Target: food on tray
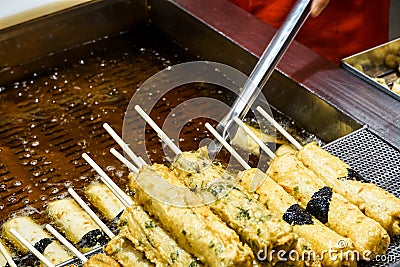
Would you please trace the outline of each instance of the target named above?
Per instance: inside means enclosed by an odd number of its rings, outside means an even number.
[[[105,234],[97,225],[89,215],[80,208],[80,207],[73,199],[64,199],[51,202],[48,207],[48,213],[50,217],[59,228],[64,232],[66,237],[80,250],[83,252],[87,252],[105,244],[109,241],[107,236]]]
[[[150,217],[148,213],[145,212],[141,206],[133,205],[125,210],[121,216],[119,223],[120,231],[119,236],[124,237],[133,243],[136,249],[144,253],[149,260],[158,266],[180,265],[181,266],[197,266],[197,262],[195,258],[185,251],[161,226],[154,218]]]
[[[385,58],[385,64],[389,67],[395,69],[399,67],[400,61],[400,50],[398,54],[393,53],[389,53]]]
[[[181,183],[193,190],[204,187],[212,193],[223,195],[219,199],[209,204],[210,209],[234,230],[235,230],[243,241],[249,245],[255,254],[264,249],[270,251],[280,249],[288,252],[296,248],[297,240],[297,235],[293,233],[292,227],[287,223],[274,215],[260,203],[238,188],[232,187],[232,183],[236,179],[229,174],[219,165],[212,164],[210,160],[202,155],[198,150],[191,152],[184,152],[176,158],[171,168],[180,176],[169,176],[170,179],[176,179],[173,182]],[[266,260],[274,265],[280,260],[274,254]],[[228,183],[214,182],[221,181],[220,177]],[[200,161],[202,169],[197,165]],[[302,264],[301,260],[298,260],[297,264]],[[307,247],[311,250],[311,246],[308,243]],[[186,165],[186,171],[182,168]],[[192,179],[194,175],[196,178]],[[196,186],[194,182],[198,183]]]
[[[136,177],[132,175],[130,185],[132,190],[136,191],[135,198],[143,206],[145,210],[158,219],[162,226],[174,236],[175,240],[187,251],[198,257],[200,261],[209,266],[252,266],[253,258],[253,254],[251,250],[247,245],[243,245],[236,233],[223,222],[207,207],[184,208],[174,206],[161,202],[148,194],[144,189],[137,184],[144,181],[150,186],[157,187],[158,176],[164,177],[173,174],[162,172],[158,172],[157,169],[151,166],[144,166]],[[183,196],[170,195],[171,198]],[[159,193],[169,194],[169,192],[161,192]],[[189,196],[191,191],[187,189]]]
[[[118,221],[120,216],[125,208],[121,201],[119,200],[105,184],[96,182],[97,183],[91,183],[85,190],[86,195],[90,201],[102,214],[104,218],[115,223]],[[135,248],[134,244],[127,238],[124,235],[127,231],[122,231],[123,233],[112,238],[103,249],[106,254],[112,257],[116,260],[123,266],[139,266],[137,267],[154,266],[145,257],[144,253]],[[149,243],[148,238],[145,238],[139,243],[137,235],[134,240],[136,244],[141,244],[142,247]],[[177,248],[172,245],[170,249],[175,249]],[[152,220],[148,217],[147,223]],[[168,238],[164,238],[165,242],[167,242]],[[118,229],[120,230],[124,228],[125,226]]]
[[[201,150],[181,153],[169,167],[159,164],[143,167],[138,174],[129,174],[130,186],[134,193],[133,205],[126,208],[103,183],[94,183],[86,187],[85,194],[108,221],[118,222],[118,234],[109,241],[86,213],[71,198],[50,202],[48,210],[49,215],[64,231],[67,238],[84,251],[106,244],[103,248],[104,254],[92,256],[83,266],[189,266],[256,266],[356,266],[358,257],[369,260],[385,252],[391,239],[384,228],[376,221],[366,216],[354,205],[332,190],[339,183],[346,183],[346,189],[369,192],[371,184],[358,181],[359,177],[345,164],[314,144],[308,144],[299,152],[287,145],[282,145],[278,154],[272,162],[267,174],[257,169],[247,170],[235,177],[226,171],[221,164],[214,164]],[[199,207],[179,207],[167,204],[147,193],[146,188],[157,188],[157,193],[166,195],[171,199],[180,198],[181,203],[190,204],[189,198],[202,198],[201,189],[219,198],[215,201]],[[386,197],[378,202],[366,195],[362,207],[366,210],[374,205],[399,207],[398,203],[380,189],[370,194],[378,192]],[[294,251],[302,257],[283,262],[273,254],[266,255],[263,262],[258,262],[259,252],[264,251],[284,251],[288,254]],[[376,220],[384,218],[392,232],[398,229],[398,216],[390,214],[371,208],[381,215]],[[158,178],[180,187],[185,194],[173,194],[160,184]],[[53,244],[57,243],[41,233],[37,240],[49,240]],[[9,227],[10,220],[3,226],[3,231]],[[333,251],[335,258],[323,252]],[[324,180],[332,179],[332,185]],[[307,163],[308,169],[299,159]],[[26,230],[32,226],[23,226]]]
[[[395,93],[400,95],[400,78],[398,79],[397,80],[393,82],[393,85],[391,90]]]
[[[345,238],[324,225],[300,207],[294,198],[290,195],[280,186],[259,169],[250,169],[239,174],[239,186],[249,192],[254,192],[257,197],[259,202],[264,204],[269,209],[277,216],[282,218],[293,226],[293,231],[310,243],[315,256],[319,256],[322,266],[329,266],[333,267],[346,266],[357,266],[355,253],[354,255],[355,248],[353,243],[349,238]],[[325,252],[327,251],[336,251],[333,258]]]
[[[340,194],[355,205],[369,217],[380,223],[391,235],[396,235],[400,234],[400,199],[372,183],[365,180],[347,164],[320,147],[315,143],[309,143],[297,152],[297,156],[307,168],[311,170],[330,187],[336,192]]]
[[[292,153],[287,153],[274,159],[267,173],[272,179],[280,185],[298,201],[299,205],[323,223],[342,236],[350,238],[354,243],[357,249],[364,255],[366,259],[371,259],[378,255],[384,254],[389,246],[390,238],[386,231],[379,223],[363,214],[357,207],[342,196],[336,193],[329,187],[310,170]]]
[[[29,217],[17,217],[8,220],[4,224],[2,228],[2,237],[6,238],[17,250],[24,254],[28,253],[28,249],[10,232],[10,229],[14,229],[18,233],[31,244],[49,260],[54,264],[59,264],[65,262],[73,257],[59,242],[55,240],[39,225]]]
[[[113,221],[118,218],[118,217],[122,212],[124,210],[124,206],[120,200],[115,196],[107,186],[101,183],[92,183],[85,188],[85,194],[89,201],[98,209],[105,219],[109,221]]]

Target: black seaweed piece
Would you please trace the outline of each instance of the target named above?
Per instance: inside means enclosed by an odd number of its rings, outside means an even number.
[[[328,216],[329,208],[332,196],[332,188],[325,186],[320,189],[316,192],[313,195],[307,205],[306,210],[308,212],[324,224],[328,222]]]
[[[347,180],[352,180],[359,181],[365,183],[370,183],[370,182],[357,172],[354,170],[350,168],[347,168],[347,170],[348,172],[346,177],[343,178]]]
[[[40,260],[31,252],[28,252],[26,255],[18,259],[19,258],[15,259],[14,260],[18,267],[19,266],[37,266],[40,264]],[[48,245],[52,243],[54,239],[50,238],[44,238],[34,244],[35,249],[36,249],[42,254],[43,254]],[[7,266],[9,267],[9,265],[5,265]]]
[[[42,239],[34,244],[34,246],[42,255],[43,253],[49,244],[50,245],[53,241],[53,239],[51,238],[46,238]]]
[[[109,240],[109,238],[105,235],[104,231],[103,233],[100,229],[97,229],[93,230],[84,235],[82,238],[76,245],[81,248],[89,248],[93,247],[97,245],[105,245]]]
[[[312,216],[303,209],[297,204],[292,204],[286,211],[283,215],[282,218],[283,220],[292,225],[309,225],[314,224],[313,219],[312,221]]]

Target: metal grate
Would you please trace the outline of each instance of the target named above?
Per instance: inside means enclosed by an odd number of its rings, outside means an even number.
[[[361,174],[365,178],[398,197],[400,197],[400,152],[375,135],[365,127],[333,142],[323,147],[329,152],[338,157],[347,163],[355,170]],[[358,266],[378,267],[379,266],[391,266],[393,263],[396,266],[400,265],[400,236],[391,238],[391,244],[386,254],[381,259],[370,262],[361,262]]]

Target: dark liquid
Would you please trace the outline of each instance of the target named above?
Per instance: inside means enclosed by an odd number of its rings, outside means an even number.
[[[125,111],[131,98],[139,86],[152,75],[169,66],[183,62],[197,60],[197,58],[151,29],[147,28],[122,34],[86,45],[84,49],[78,48],[65,52],[64,64],[39,74],[33,74],[31,78],[5,87],[0,95],[0,198],[0,223],[15,214],[28,215],[42,223],[48,222],[48,218],[44,215],[48,202],[63,198],[68,195],[67,188],[72,187],[83,197],[82,188],[98,178],[95,172],[80,155],[86,151],[106,172],[117,184],[126,190],[128,170],[108,152],[110,148],[118,146],[102,127],[103,123],[108,122],[120,135]],[[181,102],[195,96],[213,96],[231,105],[235,97],[214,85],[195,83],[178,88],[167,95],[152,111],[150,115],[160,126],[171,109]],[[199,118],[188,123],[183,129],[180,135],[179,145],[182,150],[190,150],[197,149],[200,141],[209,135],[204,126],[206,119]],[[161,145],[155,133],[148,127],[146,134],[147,153],[153,162],[167,163]],[[300,130],[291,131],[306,139],[314,139],[311,135]],[[290,122],[284,121],[287,126],[292,126]],[[80,58],[71,62],[70,58]]]

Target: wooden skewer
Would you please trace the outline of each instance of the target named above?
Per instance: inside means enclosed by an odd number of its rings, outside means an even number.
[[[232,155],[245,169],[251,169],[251,168],[247,162],[234,150],[216,130],[208,123],[205,124],[206,127],[215,137]]]
[[[117,133],[113,130],[109,124],[105,123],[103,125],[104,128],[117,143],[122,149],[133,161],[139,168],[142,167],[143,163],[145,163],[145,162],[141,157],[137,157],[132,151],[128,145],[123,141],[121,137],[119,137]]]
[[[3,255],[10,267],[18,267],[14,261],[11,256],[1,242],[0,243],[0,251],[2,255]]]
[[[299,150],[303,149],[302,148],[302,145],[289,134],[282,126],[278,123],[263,109],[259,106],[255,109],[260,112],[260,114],[272,124],[280,133],[288,139],[290,143],[291,143]]]
[[[75,200],[86,212],[106,234],[111,240],[115,236],[112,232],[99,218],[90,208],[79,196],[72,188],[69,188],[68,191],[70,194]]]
[[[54,265],[45,257],[32,245],[15,230],[16,229],[11,228],[10,231],[11,235],[12,234],[29,250],[44,264],[49,267],[55,267],[55,265]]]
[[[116,150],[117,149],[111,148],[110,151],[111,155],[112,154],[126,166],[132,171],[136,173],[140,172],[139,171],[132,163]]]
[[[137,106],[136,104],[135,109],[144,120],[154,129],[162,141],[166,143],[166,145],[172,149],[172,150],[176,155],[181,154],[182,154],[182,152],[162,130],[158,126],[144,111],[138,104]]]
[[[274,157],[275,159],[275,155],[261,140],[261,139],[256,136],[238,117],[235,117],[234,120],[239,126],[240,127],[256,142],[264,152],[266,152],[269,157],[273,159]]]
[[[83,263],[87,261],[88,260],[86,256],[84,255],[77,249],[66,239],[55,229],[50,225],[46,223],[45,228],[52,234],[65,246],[79,258]]]
[[[113,182],[111,178],[109,178],[107,174],[90,158],[88,154],[84,153],[83,152],[82,156],[100,176],[101,179],[109,188],[118,198],[126,207],[133,205],[133,201],[131,200],[129,196],[128,196]]]

